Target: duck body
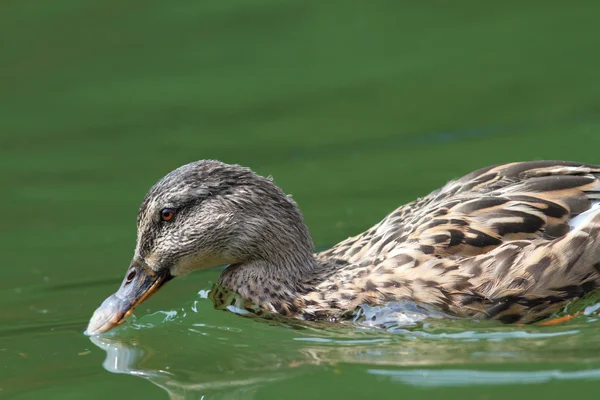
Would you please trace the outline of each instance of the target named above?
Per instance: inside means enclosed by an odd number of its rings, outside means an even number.
[[[600,210],[595,206],[600,198],[600,167],[560,161],[541,161],[500,165],[481,169],[448,184],[425,197],[398,208],[366,232],[350,238],[314,256],[324,268],[315,277],[310,275],[295,297],[280,296],[290,303],[274,301],[270,294],[277,293],[277,287],[232,288],[251,300],[249,309],[256,313],[255,303],[267,310],[302,319],[330,318],[364,304],[372,305],[404,300],[432,305],[457,316],[499,320],[506,323],[539,321],[560,309],[568,302],[600,287]],[[228,302],[216,300],[214,304],[221,308]],[[221,283],[227,285],[227,280],[222,278]]]
[[[266,311],[294,318],[311,320],[335,318],[363,304],[375,305],[404,300],[431,305],[455,316],[497,320],[507,323],[528,323],[538,321],[561,309],[568,302],[600,287],[600,166],[561,161],[522,162],[486,167],[449,183],[428,195],[397,209],[364,233],[347,239],[325,251],[314,254],[309,236],[295,204],[269,181],[244,168],[211,161],[200,161],[192,173],[203,183],[218,169],[214,194],[222,203],[209,203],[220,219],[219,225],[226,235],[211,226],[213,239],[199,239],[190,255],[177,256],[169,266],[170,276],[216,265],[223,261],[230,265],[223,271],[211,296],[216,308],[238,307],[259,314]],[[138,216],[138,244],[135,257],[153,274],[162,273],[156,253],[140,245],[148,231],[144,221],[149,202],[166,203],[155,193],[175,185],[172,180],[182,180],[190,185],[189,171],[176,170],[160,181],[148,194]],[[112,322],[97,331],[109,329],[123,320],[114,317]],[[244,214],[248,211],[256,213],[251,219]],[[221,184],[226,175],[230,183]],[[239,184],[236,179],[252,183]]]

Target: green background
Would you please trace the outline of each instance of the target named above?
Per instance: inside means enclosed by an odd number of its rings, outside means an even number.
[[[475,322],[442,323],[402,334],[347,327],[294,328],[266,324],[217,311],[196,292],[210,288],[220,272],[207,270],[173,282],[137,311],[137,322],[109,334],[99,348],[82,334],[91,312],[119,285],[134,248],[136,211],[147,188],[171,169],[196,159],[211,158],[245,165],[270,176],[299,203],[319,249],[368,228],[394,208],[478,167],[501,162],[540,159],[566,159],[600,164],[600,3],[593,1],[562,2],[402,1],[132,1],[4,0],[0,5],[0,148],[2,221],[0,225],[0,398],[150,398],[254,398],[463,398],[484,399],[581,396],[594,397],[600,388],[600,323],[590,316],[556,328],[484,326]]]

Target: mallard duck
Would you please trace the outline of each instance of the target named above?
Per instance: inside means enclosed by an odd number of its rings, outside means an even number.
[[[334,319],[363,304],[375,305],[404,300],[429,305],[455,316],[498,320],[505,323],[530,323],[548,317],[573,299],[581,297],[600,285],[600,166],[561,161],[522,162],[485,167],[447,184],[442,188],[397,209],[364,233],[347,239],[328,250],[315,254],[311,237],[296,203],[269,179],[258,175],[247,168],[204,159],[185,165],[171,172],[155,184],[145,196],[137,216],[137,242],[134,256],[119,290],[104,301],[92,317],[87,330],[88,335],[102,333],[123,322],[137,306],[173,278],[197,270],[227,265],[210,295],[217,308],[235,307],[256,314],[266,313],[304,320]]]

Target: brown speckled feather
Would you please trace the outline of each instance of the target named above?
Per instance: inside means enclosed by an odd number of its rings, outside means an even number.
[[[324,266],[336,259],[341,266],[329,271],[325,279],[316,278],[306,286],[315,286],[296,302],[306,318],[330,314],[337,310],[349,310],[363,303],[376,304],[404,299],[431,304],[456,315],[498,319],[504,322],[532,322],[553,313],[571,299],[579,297],[600,285],[600,241],[596,240],[600,226],[600,213],[574,229],[569,228],[569,220],[590,208],[591,200],[600,199],[600,167],[560,161],[541,161],[508,164],[484,168],[448,184],[427,196],[396,210],[371,229],[315,256]]]

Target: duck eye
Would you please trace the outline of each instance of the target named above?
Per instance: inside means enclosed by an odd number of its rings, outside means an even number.
[[[171,220],[174,216],[175,213],[173,209],[167,208],[160,210],[161,218],[163,221],[167,221]]]

